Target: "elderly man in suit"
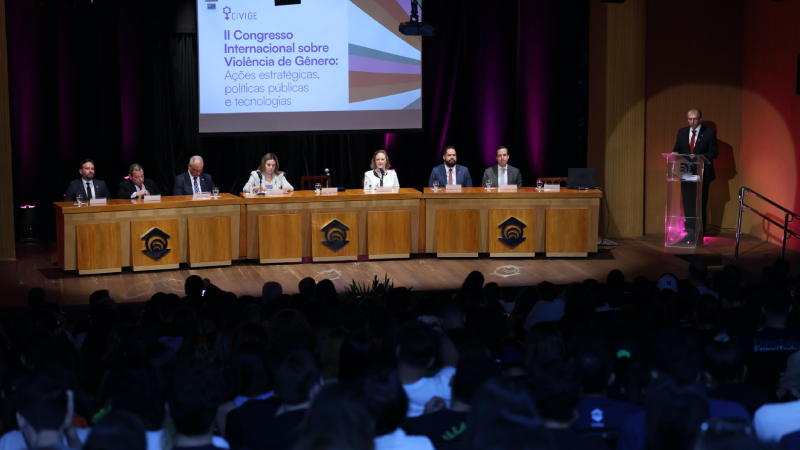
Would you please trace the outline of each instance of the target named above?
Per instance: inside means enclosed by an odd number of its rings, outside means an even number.
[[[512,184],[517,185],[518,188],[523,188],[521,173],[518,169],[508,164],[509,155],[507,147],[501,146],[495,150],[496,158],[498,164],[486,169],[483,176],[483,185],[487,186],[487,180],[491,181],[491,186],[498,186]]]
[[[133,199],[142,199],[147,195],[160,195],[161,193],[153,180],[144,178],[144,174],[142,166],[138,163],[134,163],[129,168],[129,179],[126,179],[119,183],[117,195],[117,198],[122,199],[128,198]]]
[[[465,187],[472,187],[472,180],[469,171],[466,167],[456,164],[457,159],[455,146],[445,147],[443,156],[444,164],[434,167],[429,178],[429,187],[433,187],[434,180],[438,180],[440,186],[445,186],[448,184],[459,184]]]
[[[678,131],[677,139],[673,150],[674,154],[690,155],[688,154],[702,155],[709,161],[704,164],[704,170],[702,184],[702,226],[701,231],[705,234],[708,195],[710,183],[715,180],[715,172],[712,160],[719,156],[717,139],[715,130],[701,125],[702,117],[701,110],[694,108],[687,111],[687,119],[689,126],[682,128]],[[688,240],[694,240],[696,224],[696,200],[697,192],[695,183],[681,183],[684,211],[686,232]]]
[[[86,159],[81,162],[81,167],[79,171],[81,178],[70,182],[69,186],[64,199],[66,201],[75,201],[78,194],[82,196],[83,199],[88,200],[96,198],[110,198],[110,194],[104,181],[94,179],[95,171],[94,161],[90,159]]]
[[[211,175],[203,173],[204,162],[201,156],[194,156],[190,158],[188,166],[188,171],[180,174],[176,176],[173,191],[173,195],[190,195],[203,192],[209,192],[214,188],[214,184]]]

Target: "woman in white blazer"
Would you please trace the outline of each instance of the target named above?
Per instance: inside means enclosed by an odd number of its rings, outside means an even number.
[[[267,153],[262,157],[260,167],[256,170],[252,171],[250,177],[242,190],[247,193],[252,186],[254,192],[261,192],[267,190],[269,185],[274,189],[280,189],[285,192],[289,192],[294,190],[293,186],[286,180],[284,172],[279,171],[279,165],[277,156],[272,153]]]
[[[394,170],[389,170],[391,167],[387,153],[383,150],[377,150],[373,156],[370,166],[372,170],[365,172],[364,179],[364,187],[366,188],[374,186],[379,186],[396,188],[400,187],[398,178]],[[383,181],[381,184],[381,169],[383,169]]]

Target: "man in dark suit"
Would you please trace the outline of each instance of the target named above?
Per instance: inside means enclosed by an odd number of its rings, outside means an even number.
[[[462,166],[456,164],[457,159],[455,147],[449,146],[444,149],[444,157],[443,155],[444,164],[434,167],[429,179],[429,187],[433,187],[434,180],[439,180],[439,186],[443,187],[449,184],[459,184],[465,187],[472,187],[472,180],[469,171],[466,167]]]
[[[483,176],[483,185],[486,186],[486,181],[490,180],[493,186],[498,187],[502,185],[514,184],[519,188],[523,188],[522,179],[519,169],[512,166],[508,165],[508,161],[509,157],[508,150],[505,146],[501,146],[496,149],[496,159],[499,164],[486,169]]]
[[[131,199],[143,199],[145,195],[161,195],[160,191],[153,180],[145,179],[142,166],[138,163],[134,163],[129,168],[129,179],[126,179],[119,183],[117,195],[117,198],[122,199],[130,198]]]
[[[188,171],[180,174],[176,176],[173,191],[173,195],[177,196],[182,195],[190,195],[202,192],[209,192],[214,188],[214,184],[211,175],[203,173],[204,162],[201,156],[194,156],[190,158],[188,166]]]
[[[719,154],[716,133],[713,129],[701,125],[702,113],[699,109],[694,108],[687,112],[688,127],[681,128],[678,132],[677,139],[672,153],[686,155],[691,154],[704,156],[708,161],[704,166],[702,185],[702,229],[704,235],[706,226],[708,193],[710,184],[715,178],[715,173],[713,161]],[[697,192],[695,183],[681,183],[685,219],[685,227],[689,240],[694,240],[696,223],[696,200]]]
[[[88,200],[96,198],[111,198],[109,191],[103,181],[94,179],[95,169],[93,160],[86,159],[81,162],[81,167],[79,171],[81,178],[70,182],[69,186],[63,201],[76,201],[76,195],[80,194],[84,200]]]

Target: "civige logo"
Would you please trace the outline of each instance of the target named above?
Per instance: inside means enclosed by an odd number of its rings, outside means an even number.
[[[225,20],[229,20],[229,14],[231,13],[231,9],[229,6],[225,6],[222,11],[225,15]]]

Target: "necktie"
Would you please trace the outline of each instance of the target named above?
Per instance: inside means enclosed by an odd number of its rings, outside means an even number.
[[[692,136],[690,142],[690,150],[691,154],[694,154],[695,141],[696,129],[694,130],[692,130]]]
[[[454,184],[453,181],[452,170],[454,169],[449,169],[448,171],[449,173],[448,184],[452,185]]]
[[[198,178],[194,177],[193,176],[194,182],[194,189],[195,193],[200,193],[200,190],[198,182]]]
[[[91,199],[91,198],[95,198],[93,196],[93,193],[90,187],[90,183],[88,182],[86,182],[86,187],[87,197]]]
[[[506,168],[501,168],[501,178],[499,181],[498,185],[508,184],[506,182]]]

